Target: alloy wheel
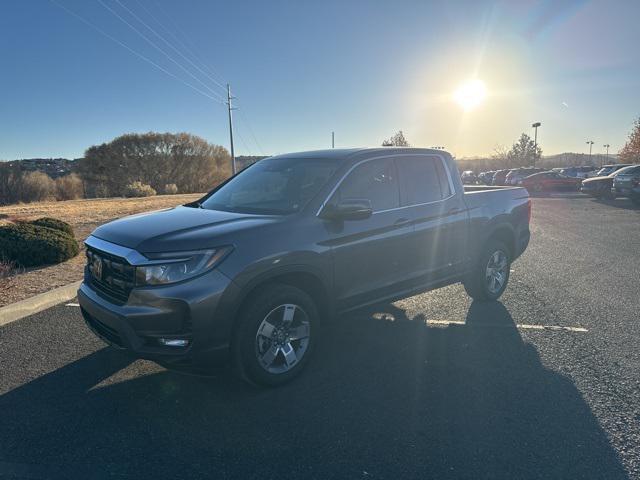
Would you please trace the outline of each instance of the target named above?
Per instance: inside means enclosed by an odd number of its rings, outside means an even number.
[[[487,264],[485,276],[487,288],[490,293],[494,295],[500,292],[507,279],[509,266],[508,263],[508,258],[505,252],[501,250],[497,250],[491,255]]]
[[[261,322],[256,335],[255,344],[255,350],[258,363],[268,372],[274,374],[284,373],[290,370],[300,362],[308,349],[311,331],[308,315],[300,306],[293,304],[283,304],[270,311]]]

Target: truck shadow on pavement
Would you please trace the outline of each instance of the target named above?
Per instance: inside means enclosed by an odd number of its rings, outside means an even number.
[[[471,304],[464,325],[429,327],[422,316],[408,319],[404,311],[389,303],[351,314],[326,327],[325,341],[302,377],[282,388],[262,390],[243,385],[225,373],[212,380],[162,371],[113,382],[105,381],[132,362],[122,353],[104,349],[0,396],[0,473],[45,478],[381,478],[573,478],[627,478],[619,460],[590,409],[570,379],[544,367],[534,346],[523,341],[507,309],[498,302]]]

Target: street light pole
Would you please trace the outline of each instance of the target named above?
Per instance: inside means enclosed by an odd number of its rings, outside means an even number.
[[[535,163],[537,152],[537,128],[541,126],[541,122],[536,122],[531,125],[534,129],[534,148],[533,163],[533,167],[535,167]]]
[[[589,154],[589,164],[591,164],[592,148],[593,143],[594,145],[594,141],[590,141],[592,140],[588,141],[585,143],[590,145]]]
[[[606,144],[602,145],[606,148],[606,161],[608,164],[608,155],[610,144]]]

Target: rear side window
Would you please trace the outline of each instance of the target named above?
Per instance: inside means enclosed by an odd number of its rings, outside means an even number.
[[[438,158],[434,159],[434,160],[438,174],[438,178],[440,182],[442,197],[446,198],[450,196],[454,193],[451,189],[448,176],[442,161]]]
[[[441,160],[435,157],[401,157],[396,159],[396,163],[398,170],[402,206],[407,206],[432,202],[440,200],[450,195],[450,191],[448,182]]]
[[[398,181],[394,162],[390,159],[380,159],[366,162],[355,168],[345,179],[340,186],[337,192],[337,200],[342,200],[350,198],[367,199],[371,201],[373,212],[391,209],[399,207],[399,198]]]

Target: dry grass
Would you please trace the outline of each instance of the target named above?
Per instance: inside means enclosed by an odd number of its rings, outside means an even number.
[[[202,196],[202,194],[184,194],[180,195],[168,195],[140,198],[117,198],[38,202],[0,207],[0,224],[17,219],[32,220],[42,217],[54,217],[69,223],[73,226],[76,238],[81,243],[98,226],[114,219],[137,213],[168,208],[194,201]],[[81,279],[85,260],[83,250],[80,255],[64,263],[47,267],[27,270],[0,280],[0,306],[6,305],[72,282]]]

